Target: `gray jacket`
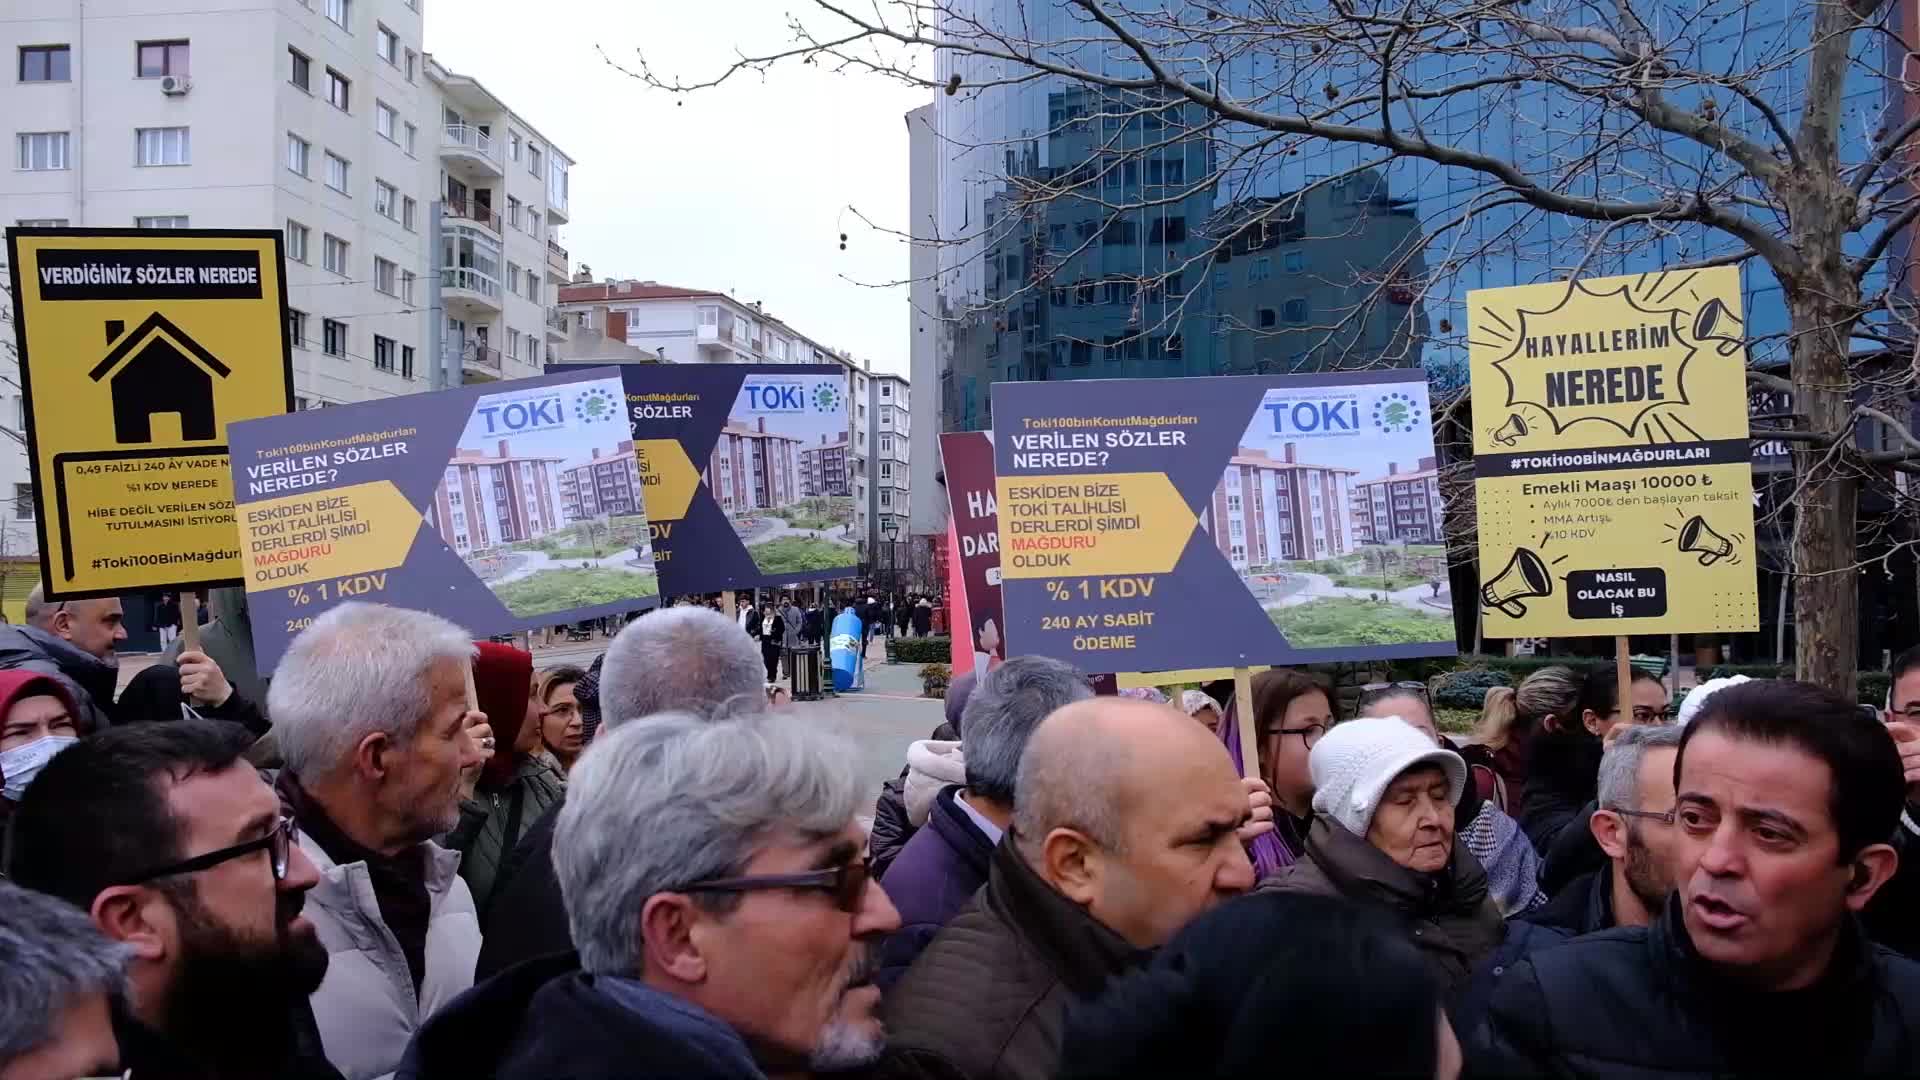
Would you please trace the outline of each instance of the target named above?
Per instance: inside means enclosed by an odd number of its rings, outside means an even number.
[[[320,881],[308,895],[304,911],[330,955],[325,981],[310,999],[327,1057],[347,1080],[376,1080],[393,1076],[413,1035],[427,1019],[471,985],[482,938],[471,894],[458,872],[461,855],[429,843],[426,881],[432,906],[426,942],[426,972],[417,996],[402,946],[383,921],[365,862],[336,865],[310,837],[300,836],[301,848],[319,869]]]
[[[802,634],[805,618],[804,612],[795,605],[789,605],[780,613],[784,622],[785,638],[784,647],[791,651],[804,651],[807,646]]]
[[[66,640],[32,626],[8,624],[0,626],[0,670],[29,670],[49,675],[65,685],[85,715],[77,718],[83,725],[83,733],[104,730],[112,724],[110,719],[117,687],[117,668],[82,650]]]

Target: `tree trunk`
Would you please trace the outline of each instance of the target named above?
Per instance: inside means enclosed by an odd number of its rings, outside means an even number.
[[[1791,547],[1796,677],[1854,699],[1859,650],[1857,572],[1855,568],[1858,482],[1851,434],[1832,448],[1797,442],[1793,454],[1796,489]],[[1822,280],[1787,289],[1793,339],[1791,369],[1795,412],[1803,418],[1807,431],[1846,432],[1852,408],[1849,394],[1848,345],[1857,291],[1845,275],[1820,274]]]

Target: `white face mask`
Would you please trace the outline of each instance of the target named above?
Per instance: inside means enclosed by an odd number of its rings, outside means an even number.
[[[21,746],[0,752],[0,775],[4,775],[4,787],[0,789],[0,795],[17,804],[32,781],[53,757],[78,741],[77,737],[65,735],[47,735]]]

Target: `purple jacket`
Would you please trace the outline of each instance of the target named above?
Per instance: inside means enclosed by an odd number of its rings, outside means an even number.
[[[875,982],[884,992],[904,974],[925,947],[987,881],[993,844],[954,799],[961,787],[949,786],[937,795],[926,826],[917,831],[888,869],[882,885],[900,915],[901,928],[883,941]]]

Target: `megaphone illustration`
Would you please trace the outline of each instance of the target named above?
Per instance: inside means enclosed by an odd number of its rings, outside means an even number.
[[[1512,446],[1520,438],[1528,434],[1528,428],[1522,417],[1518,414],[1510,414],[1506,422],[1491,436],[1495,442],[1504,446]]]
[[[1482,587],[1483,602],[1489,607],[1498,610],[1513,618],[1525,617],[1527,608],[1520,600],[1550,596],[1553,590],[1553,580],[1543,560],[1529,549],[1518,548],[1506,568],[1497,576]]]
[[[1678,539],[1678,550],[1699,554],[1699,565],[1708,566],[1732,554],[1733,545],[1731,540],[1719,534],[1706,524],[1701,516],[1697,515],[1687,520],[1681,528]]]
[[[1744,328],[1742,320],[1732,314],[1720,299],[1709,299],[1700,309],[1693,323],[1692,336],[1697,341],[1717,341],[1716,351],[1722,356],[1732,355],[1741,347]]]

